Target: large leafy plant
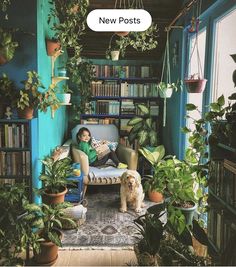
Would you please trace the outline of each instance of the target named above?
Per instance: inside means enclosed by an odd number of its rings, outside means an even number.
[[[128,121],[128,125],[133,127],[132,128],[129,133],[129,136],[128,136],[130,144],[134,143],[135,140],[138,140],[138,142],[141,147],[148,146],[156,146],[158,142],[158,136],[156,130],[155,123],[152,116],[151,117],[149,108],[142,104],[138,104],[137,106],[138,112],[139,110],[140,115],[137,115]]]
[[[43,183],[43,184],[42,188],[37,191],[41,194],[45,192],[46,193],[58,193],[62,191],[67,185],[68,184],[73,183],[66,179],[71,175],[72,171],[71,160],[69,157],[60,160],[54,161],[54,159],[50,157],[46,157],[42,162],[45,168],[41,175],[40,174],[40,179]]]
[[[9,61],[13,58],[15,51],[15,50],[18,46],[18,42],[14,41],[13,42],[12,32],[9,30],[4,30],[4,29],[0,27],[0,57],[2,64],[3,64]]]

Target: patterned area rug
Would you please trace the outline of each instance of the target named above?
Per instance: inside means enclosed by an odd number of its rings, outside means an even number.
[[[86,196],[88,201],[86,221],[78,230],[71,230],[63,231],[63,248],[69,248],[79,249],[88,248],[92,249],[97,248],[114,248],[122,247],[122,249],[132,249],[135,240],[134,237],[137,231],[133,221],[136,218],[140,215],[145,213],[147,207],[148,207],[154,204],[149,201],[145,201],[146,206],[142,213],[138,214],[129,208],[127,213],[123,213],[119,212],[120,201],[119,192],[97,192]]]

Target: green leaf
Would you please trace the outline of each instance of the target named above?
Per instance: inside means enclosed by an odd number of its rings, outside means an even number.
[[[62,246],[61,240],[58,234],[56,233],[58,232],[53,231],[55,232],[50,232],[48,233],[48,237],[50,240],[51,241],[56,245],[60,247]]]
[[[149,113],[149,109],[144,105],[140,104],[136,106],[138,107],[138,109],[143,113],[141,114],[148,115]]]
[[[148,132],[148,131],[143,130],[139,132],[138,135],[138,139],[139,143],[141,146],[145,144],[146,143],[147,143],[149,133]]]
[[[182,127],[181,130],[183,133],[187,134],[191,132],[191,130],[185,126],[186,127]]]
[[[190,104],[186,104],[186,110],[188,111],[192,111],[197,109],[197,106],[193,104],[189,103]]]
[[[217,102],[221,107],[225,105],[225,99],[223,93],[217,100]]]
[[[127,125],[131,126],[135,125],[140,122],[143,121],[143,118],[137,117],[136,117],[132,118],[132,119],[128,121]]]

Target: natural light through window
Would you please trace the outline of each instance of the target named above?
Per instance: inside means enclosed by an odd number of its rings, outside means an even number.
[[[226,100],[233,92],[234,94],[235,90],[232,78],[232,73],[236,68],[236,64],[230,55],[236,54],[236,8],[234,10],[223,17],[217,21],[216,26],[216,31],[214,57],[214,68],[212,84],[213,84],[212,97],[212,101],[215,101],[220,95],[224,94]]]

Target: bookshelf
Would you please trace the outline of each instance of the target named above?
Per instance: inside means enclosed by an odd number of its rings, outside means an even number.
[[[30,190],[30,196],[31,198],[32,178],[32,159],[33,147],[32,143],[33,129],[37,119],[28,120],[24,119],[0,119],[0,182],[5,183],[13,184],[15,182],[24,182],[29,186]]]
[[[208,200],[210,209],[208,215],[208,234],[212,247],[210,253],[214,258],[216,263],[222,265],[236,265],[236,256],[235,258],[236,249],[234,244],[236,236],[236,152],[230,147],[220,144],[216,146],[217,155],[212,155],[210,166],[209,179],[209,198]]]
[[[96,78],[91,83],[91,101],[87,113],[81,115],[81,123],[86,124],[108,124],[113,123],[117,125],[121,139],[120,142],[127,146],[130,146],[128,139],[128,134],[131,128],[130,126],[127,126],[127,122],[137,114],[137,104],[144,104],[150,107],[151,113],[156,122],[156,129],[160,136],[161,132],[160,128],[161,126],[160,118],[163,118],[160,114],[162,111],[162,100],[158,96],[157,86],[158,80],[156,69],[153,65],[105,65],[95,64],[94,67]],[[133,148],[137,149],[137,143]]]

